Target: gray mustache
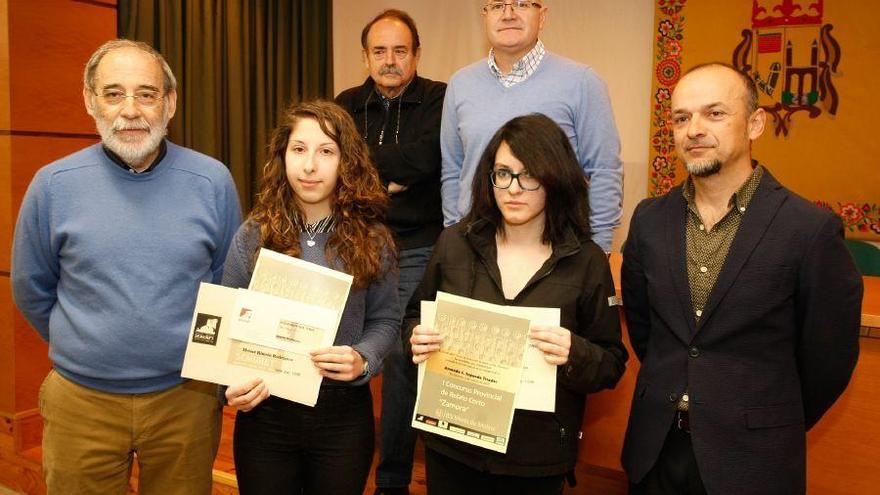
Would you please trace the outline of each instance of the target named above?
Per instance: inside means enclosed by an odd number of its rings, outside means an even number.
[[[402,72],[398,67],[391,65],[393,66],[386,66],[381,69],[380,70],[380,75],[394,74],[400,76],[402,76]]]

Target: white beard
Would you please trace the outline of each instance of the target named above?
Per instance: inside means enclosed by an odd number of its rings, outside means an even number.
[[[151,126],[149,122],[143,117],[133,120],[117,117],[112,123],[99,115],[95,115],[96,126],[104,145],[118,156],[127,164],[131,166],[140,165],[144,159],[157,150],[167,132],[168,114],[167,107],[163,108],[160,125]],[[148,129],[149,133],[146,139],[136,142],[127,141],[119,137],[115,132],[124,129]]]

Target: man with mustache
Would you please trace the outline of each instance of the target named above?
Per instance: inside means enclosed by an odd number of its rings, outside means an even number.
[[[641,362],[622,457],[633,494],[796,494],[805,492],[805,432],[815,425],[845,389],[857,361],[862,281],[844,244],[841,219],[784,188],[765,167],[751,158],[751,144],[763,133],[766,117],[753,80],[727,64],[713,63],[694,67],[678,81],[671,99],[671,119],[676,149],[690,175],[682,184],[661,197],[644,200],[635,210],[623,253],[622,294],[631,344]]]
[[[53,367],[40,388],[40,410],[43,417],[43,470],[49,493],[123,494],[127,488],[134,453],[139,466],[139,489],[142,493],[210,494],[213,459],[219,442],[220,412],[215,385],[181,379],[180,370],[199,282],[220,282],[225,255],[240,221],[240,207],[228,168],[216,160],[164,140],[168,122],[174,115],[177,101],[176,80],[164,58],[147,44],[115,39],[99,47],[85,66],[83,96],[87,112],[94,118],[101,141],[38,170],[24,198],[16,224],[11,275],[15,304],[48,345]]]
[[[491,49],[487,58],[459,70],[450,80],[444,105],[441,132],[443,213],[446,226],[455,223],[470,211],[471,189],[473,175],[482,152],[497,129],[514,117],[535,112],[547,115],[566,132],[589,184],[589,216],[593,240],[608,253],[611,248],[614,227],[619,226],[622,204],[622,164],[618,157],[620,145],[605,85],[591,68],[546,51],[539,37],[548,14],[548,7],[542,2],[519,0],[492,1],[485,2],[482,9],[485,29]]]
[[[335,100],[351,114],[368,144],[375,164],[391,198],[387,221],[395,236],[399,251],[399,299],[403,310],[423,275],[442,224],[440,193],[440,159],[439,139],[441,114],[446,85],[416,75],[420,53],[420,40],[415,23],[406,12],[390,9],[380,13],[364,26],[361,36],[363,55],[369,76],[362,85],[345,90]],[[377,494],[407,493],[412,471],[415,433],[410,426],[415,399],[415,367],[399,344],[386,358],[383,368],[380,459],[376,474]]]

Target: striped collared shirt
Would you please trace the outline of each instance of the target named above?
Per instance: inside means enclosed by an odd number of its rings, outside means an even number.
[[[535,46],[529,52],[513,65],[510,74],[504,75],[498,66],[495,61],[495,53],[494,48],[490,49],[488,60],[488,64],[492,72],[505,87],[510,87],[527,79],[536,71],[545,53],[545,49],[542,41],[538,40]]]
[[[333,213],[313,223],[307,224],[302,221],[298,216],[294,215],[295,222],[301,232],[314,235],[318,233],[330,233],[334,231],[336,226],[336,217]]]

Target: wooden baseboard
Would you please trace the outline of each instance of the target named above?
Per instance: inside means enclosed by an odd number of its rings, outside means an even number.
[[[15,444],[13,432],[14,418],[4,414],[2,421],[4,427],[0,434],[0,485],[8,487],[16,492],[38,495],[45,494],[45,487],[42,480],[41,466],[38,455],[32,452],[24,455],[14,449]]]
[[[12,440],[14,451],[18,453],[40,446],[42,434],[43,421],[38,409],[35,408],[11,414],[7,413],[0,413],[0,433],[10,436],[7,440]]]
[[[42,437],[43,421],[38,409],[34,408],[23,412],[16,413],[13,419],[13,432],[16,452],[22,452],[40,446]]]

